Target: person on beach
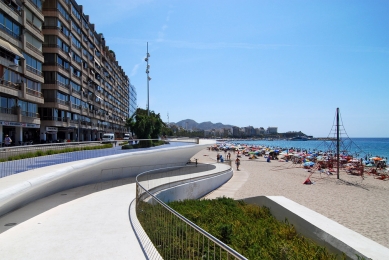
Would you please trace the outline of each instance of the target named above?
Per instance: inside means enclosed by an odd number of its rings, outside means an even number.
[[[238,171],[239,169],[240,163],[240,159],[238,158],[236,158],[235,162],[237,169]]]
[[[220,158],[220,156],[218,152],[216,158],[217,158],[217,162],[219,162]]]
[[[227,160],[230,160],[231,158],[231,153],[229,151],[227,155]]]

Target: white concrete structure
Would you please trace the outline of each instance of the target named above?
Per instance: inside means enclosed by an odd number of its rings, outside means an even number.
[[[183,147],[165,148],[154,150],[122,154],[46,167],[21,173],[0,179],[0,258],[5,259],[114,259],[147,259],[137,239],[129,219],[129,206],[135,197],[135,176],[143,171],[167,164],[185,164],[192,156],[205,147],[204,145],[188,145]],[[12,223],[18,224],[13,227]]]

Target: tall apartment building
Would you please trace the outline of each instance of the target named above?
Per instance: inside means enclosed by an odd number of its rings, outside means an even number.
[[[124,125],[126,120],[129,116],[130,81],[116,59],[115,53],[106,45],[103,34],[95,32],[94,24],[89,23],[89,16],[83,13],[83,7],[72,0],[51,0],[44,2],[42,10],[45,19],[43,29],[44,38],[43,49],[44,57],[43,70],[44,82],[42,89],[45,102],[39,109],[41,117],[41,132],[41,139],[65,139],[85,141],[98,140],[106,132],[112,132],[121,137],[127,130]]]
[[[43,105],[44,101],[41,89],[43,84],[42,65],[44,58],[42,52],[42,45],[44,38],[42,32],[42,26],[44,19],[41,9],[41,4],[40,0],[30,0],[22,4],[16,1],[6,0],[0,0],[0,72],[1,76],[0,85],[0,143],[4,140],[5,135],[9,135],[13,139],[13,144],[18,145],[27,140],[39,140],[41,121],[38,112],[38,106]]]
[[[130,103],[128,104],[130,105],[129,110],[129,117],[130,117],[136,112],[137,106],[137,93],[135,87],[131,84],[130,83],[129,99]]]
[[[89,23],[89,17],[83,13],[83,8],[72,0],[0,0],[0,46],[1,50],[0,65],[1,80],[0,89],[1,102],[0,121],[0,136],[3,141],[5,134],[10,135],[17,144],[28,141],[47,142],[61,140],[78,140],[82,141],[97,140],[106,132],[114,132],[119,138],[126,132],[125,121],[136,108],[136,90],[117,61],[115,53],[106,45],[103,34],[95,32],[94,24]]]

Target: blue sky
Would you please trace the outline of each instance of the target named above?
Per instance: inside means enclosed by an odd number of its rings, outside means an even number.
[[[138,106],[146,109],[147,100],[146,61],[146,45],[148,41],[150,57],[150,109],[160,114],[164,121],[175,122],[191,118],[199,123],[206,121],[242,126],[262,127],[277,126],[279,132],[298,131],[317,137],[325,137],[330,134],[336,110],[339,106],[344,127],[350,137],[389,137],[389,1],[330,0],[316,1],[280,1],[246,0],[242,1],[220,0],[198,0],[194,1],[174,0],[116,0],[111,1],[79,0],[79,4],[84,6],[84,13],[90,16],[90,22],[95,24],[97,33],[103,33],[107,44],[116,54],[117,59],[137,90]]]

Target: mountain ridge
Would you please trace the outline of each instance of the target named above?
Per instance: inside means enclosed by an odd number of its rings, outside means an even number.
[[[208,130],[222,128],[229,128],[234,126],[232,125],[226,125],[222,123],[218,122],[219,123],[213,123],[210,121],[203,122],[201,123],[197,123],[195,120],[191,119],[186,119],[184,120],[179,121],[176,123],[173,122],[169,124],[171,124],[182,127],[185,129],[190,129],[194,130],[197,129],[204,130]]]

